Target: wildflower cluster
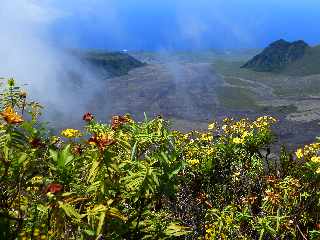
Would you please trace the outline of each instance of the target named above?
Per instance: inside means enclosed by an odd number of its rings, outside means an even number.
[[[214,144],[214,137],[212,133],[202,133],[197,131],[193,131],[189,133],[185,134],[181,133],[177,131],[173,131],[173,136],[175,137],[175,141],[177,145],[185,149],[183,152],[183,156],[186,162],[191,166],[199,166],[200,163],[205,161],[205,160],[214,156],[216,150]]]
[[[109,135],[105,133],[99,133],[89,138],[88,143],[94,145],[99,146],[97,147],[101,149],[100,150],[104,151],[106,147],[114,144],[115,142],[115,140]]]
[[[307,145],[302,148],[297,149],[296,154],[297,158],[300,159],[305,158],[303,159],[310,160],[310,158],[317,156],[319,153],[320,155],[320,143],[314,143]]]
[[[250,143],[254,136],[267,134],[270,130],[271,126],[277,122],[275,118],[267,116],[263,116],[265,117],[260,117],[255,120],[256,121],[251,121],[248,119],[242,119],[238,121],[233,120],[235,119],[228,118],[224,119],[224,123],[222,126],[222,134],[223,134],[230,139],[232,143],[237,144],[245,144]]]
[[[308,162],[307,165],[312,169],[316,172],[314,173],[320,174],[320,144],[318,141],[317,143],[313,143],[305,146],[302,148],[297,149],[297,150],[295,153],[296,157],[300,160],[304,160]]]

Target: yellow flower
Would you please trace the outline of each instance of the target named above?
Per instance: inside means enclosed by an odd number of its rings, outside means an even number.
[[[15,85],[15,80],[13,78],[9,78],[11,79],[8,79],[8,84],[11,88],[12,87]]]
[[[61,141],[60,137],[54,136],[53,135],[50,139],[50,144],[56,144],[60,142],[61,142]]]
[[[252,136],[252,134],[247,131],[245,131],[242,133],[242,137],[240,138],[244,139],[248,136]]]
[[[15,112],[13,108],[10,106],[8,107],[6,107],[4,111],[0,113],[3,118],[7,123],[12,124],[20,124],[24,122],[23,118]]]
[[[76,138],[82,136],[81,132],[79,130],[73,129],[66,129],[62,131],[61,134],[63,137],[70,138]]]
[[[231,131],[231,127],[228,125],[226,124],[222,126],[222,130],[227,134],[229,134]]]
[[[319,167],[316,171],[316,173],[320,174],[320,169]]]
[[[302,159],[304,155],[303,153],[303,149],[299,148],[296,152],[297,153],[295,153],[298,159]]]
[[[216,123],[212,123],[208,125],[208,130],[215,130],[217,126]]]
[[[236,144],[242,144],[243,143],[243,139],[242,139],[238,137],[234,138],[233,138],[232,142]]]
[[[316,163],[320,163],[320,157],[316,156],[315,156],[311,158],[311,161]]]
[[[213,140],[213,136],[209,134],[201,134],[200,140],[204,141],[208,141],[209,142]]]
[[[239,181],[240,180],[239,177],[241,174],[240,172],[235,172],[232,176],[234,180],[235,181]]]
[[[39,229],[35,229],[34,232],[34,236],[36,237],[40,235],[40,230]]]
[[[232,118],[228,118],[228,117],[224,119],[223,122],[228,124],[232,122],[234,120]]]
[[[201,162],[199,160],[195,159],[193,160],[189,160],[187,161],[190,165],[195,166],[193,165],[197,165]]]
[[[32,178],[31,181],[32,184],[39,184],[43,182],[43,177],[41,176],[36,176]]]
[[[209,156],[215,153],[216,151],[216,149],[212,148],[208,148],[206,152],[208,156],[209,154]]]

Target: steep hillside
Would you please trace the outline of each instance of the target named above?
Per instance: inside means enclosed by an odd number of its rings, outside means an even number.
[[[244,68],[251,69],[255,71],[268,72],[278,72],[282,71],[287,68],[291,64],[303,59],[307,52],[312,52],[309,45],[303,41],[296,41],[291,43],[281,39],[272,43],[259,54],[242,66]]]
[[[146,64],[138,60],[132,56],[126,53],[122,52],[117,52],[95,51],[73,51],[74,56],[75,55],[83,61],[91,65],[92,67],[99,68],[107,72],[110,77],[120,76],[128,73],[132,69],[144,66]]]
[[[320,45],[307,49],[303,58],[302,58],[286,67],[283,72],[289,75],[297,75],[302,76],[309,75],[320,74]]]

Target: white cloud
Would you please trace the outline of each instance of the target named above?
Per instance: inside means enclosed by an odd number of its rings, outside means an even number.
[[[87,110],[86,107],[95,94],[98,89],[103,89],[97,80],[96,75],[74,58],[64,51],[54,46],[49,36],[51,25],[57,20],[67,16],[60,9],[54,8],[50,1],[20,0],[2,0],[0,14],[0,27],[1,31],[0,44],[0,76],[5,77],[13,77],[21,84],[26,84],[32,98],[36,98],[49,107],[50,113],[57,112],[64,115],[65,121],[72,121],[76,119],[80,119],[82,112]],[[82,88],[75,88],[70,82],[70,76],[70,72],[85,79]]]

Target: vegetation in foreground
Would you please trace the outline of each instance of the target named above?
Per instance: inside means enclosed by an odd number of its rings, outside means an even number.
[[[283,150],[277,159],[271,159],[270,146],[275,138],[270,127],[277,122],[273,117],[265,116],[252,121],[245,119],[238,120],[226,119],[221,124],[215,123],[209,124],[207,133],[194,131],[187,133],[169,130],[167,122],[160,117],[150,120],[146,119],[142,122],[136,122],[129,116],[114,116],[110,125],[95,121],[93,114],[87,113],[82,117],[86,124],[83,130],[67,129],[61,132],[61,136],[53,136],[38,119],[42,107],[37,103],[27,101],[27,94],[14,85],[14,80],[10,79],[1,96],[0,161],[0,239],[320,239],[320,142],[314,143],[299,149],[293,154]]]

